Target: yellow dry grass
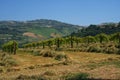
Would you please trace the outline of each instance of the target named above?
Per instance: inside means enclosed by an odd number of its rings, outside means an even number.
[[[72,62],[67,65],[61,64],[56,64],[61,62],[56,60],[55,60],[52,58],[38,56],[34,56],[27,53],[19,53],[16,55],[11,56],[18,61],[17,62],[20,64],[18,66],[14,66],[20,68],[20,70],[16,71],[7,72],[5,73],[1,73],[0,79],[3,78],[10,79],[10,78],[12,79],[20,75],[20,74],[27,75],[41,75],[49,77],[52,80],[59,80],[59,77],[63,76],[69,73],[74,73],[79,72],[90,73],[89,78],[102,79],[120,79],[120,65],[119,67],[120,59],[120,55],[110,54],[96,53],[78,52],[71,52],[67,51],[63,52],[66,53],[71,60]],[[52,72],[52,75],[46,74],[50,72]],[[115,60],[118,63],[114,64]],[[41,65],[45,65],[46,66],[41,66]],[[118,66],[118,67],[116,66],[117,64]]]
[[[23,68],[31,66],[38,65],[51,64],[49,63],[53,64],[51,63],[56,63],[57,61],[53,59],[48,57],[46,58],[45,58],[41,56],[34,56],[30,54],[26,54],[28,53],[24,54],[12,55],[13,58],[17,60],[17,62],[20,62],[18,64],[20,65],[17,67]]]
[[[64,52],[68,54],[67,55],[71,57],[71,60],[72,58],[74,62],[75,61],[79,63],[84,63],[85,64],[91,62],[98,62],[105,61],[111,58],[112,59],[119,59],[120,57],[120,55],[110,54],[96,53],[82,52]]]

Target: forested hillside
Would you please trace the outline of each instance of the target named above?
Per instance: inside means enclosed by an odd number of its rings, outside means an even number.
[[[73,33],[72,34],[72,35],[81,37],[90,36],[94,36],[101,33],[110,34],[117,33],[115,32],[120,32],[120,22],[118,23],[105,23],[98,25],[90,25],[86,28],[84,28],[80,30],[77,31],[79,32]]]

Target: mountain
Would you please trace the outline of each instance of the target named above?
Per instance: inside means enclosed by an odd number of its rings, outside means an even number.
[[[75,36],[83,37],[88,36],[94,36],[101,33],[112,34],[118,32],[120,32],[120,22],[118,23],[105,23],[98,25],[89,25],[88,27],[84,27],[84,28],[77,31],[78,32],[73,32],[72,35]]]
[[[10,40],[16,40],[21,44],[25,43],[30,42],[46,39],[54,37],[59,37],[68,35],[72,33],[73,32],[75,32],[82,28],[81,26],[75,25],[70,24],[54,20],[42,19],[37,19],[39,20],[23,21],[0,21],[0,45]]]

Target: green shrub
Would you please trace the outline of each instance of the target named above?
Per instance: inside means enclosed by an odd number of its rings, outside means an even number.
[[[86,73],[76,73],[74,74],[68,74],[68,75],[63,77],[64,79],[65,80],[87,80],[89,75]]]
[[[67,55],[64,53],[58,53],[55,55],[55,59],[58,60],[66,60],[67,59]]]
[[[120,44],[116,44],[115,47],[120,49]]]
[[[56,48],[55,51],[62,51],[64,49],[62,48]]]
[[[40,51],[36,51],[32,52],[33,55],[36,56],[41,56]]]

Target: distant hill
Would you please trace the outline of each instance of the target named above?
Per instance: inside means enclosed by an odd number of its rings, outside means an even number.
[[[87,27],[82,28],[84,29],[79,30],[76,32],[72,33],[72,35],[81,37],[90,36],[94,36],[101,33],[112,34],[118,32],[120,32],[120,22],[118,23],[105,23],[98,25],[90,25]]]
[[[23,21],[0,21],[0,45],[10,40],[15,40],[19,41],[20,44],[23,44],[24,43],[36,41],[49,38],[54,37],[59,37],[68,35],[72,33],[73,32],[75,32],[82,28],[81,26],[75,25],[70,24],[54,20],[42,19],[37,19],[39,20]]]

